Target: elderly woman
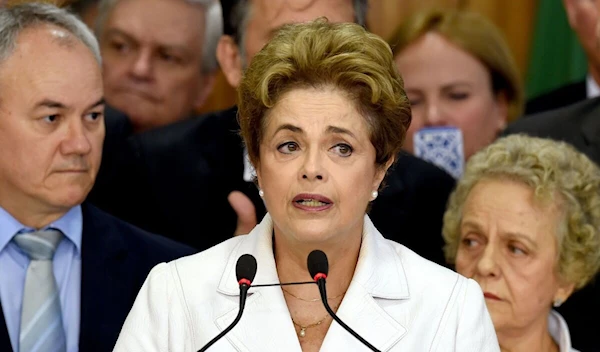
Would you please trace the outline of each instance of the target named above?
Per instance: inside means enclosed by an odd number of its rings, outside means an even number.
[[[574,290],[583,288],[600,268],[600,169],[584,155],[565,143],[538,138],[515,135],[500,139],[472,157],[467,165],[465,173],[451,196],[444,218],[443,234],[446,244],[445,251],[448,261],[455,263],[458,272],[477,281],[481,285],[502,351],[576,351],[571,346],[569,331],[564,319],[551,307],[558,307],[567,300]]]
[[[404,146],[410,153],[414,150],[414,134],[425,127],[454,126],[462,132],[464,155],[466,159],[493,141],[504,128],[507,122],[521,114],[523,103],[523,94],[518,70],[508,46],[499,30],[482,15],[466,11],[450,9],[434,9],[417,12],[405,19],[388,42],[392,47],[396,63],[405,82],[405,88],[411,103],[412,113],[412,122],[407,135],[407,142]]]
[[[327,301],[340,319],[376,349],[383,351],[499,351],[497,340],[479,287],[475,282],[420,257],[401,245],[383,238],[366,214],[369,203],[375,199],[387,171],[401,147],[410,118],[409,105],[387,43],[356,24],[332,24],[322,20],[284,27],[250,63],[239,88],[239,111],[242,133],[257,174],[257,182],[269,213],[248,235],[236,237],[198,254],[156,267],[146,281],[120,335],[115,351],[196,351],[225,329],[238,314],[240,293],[235,272],[236,262],[242,254],[252,254],[258,261],[258,270],[254,284],[311,281],[307,267],[307,257],[315,248],[325,251],[330,263],[327,281]],[[366,346],[332,320],[321,301],[316,285],[251,288],[241,320],[227,335],[210,347],[217,351],[366,351]]]

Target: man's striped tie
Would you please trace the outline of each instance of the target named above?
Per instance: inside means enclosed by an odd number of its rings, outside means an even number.
[[[19,343],[19,352],[66,352],[66,338],[63,326],[59,293],[53,271],[52,261],[55,251],[63,236],[62,232],[55,230],[44,230],[30,233],[23,233],[15,235],[13,241],[30,257],[30,263],[27,270],[23,299]]]

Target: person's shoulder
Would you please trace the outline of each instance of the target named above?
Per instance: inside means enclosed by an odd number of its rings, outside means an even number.
[[[218,153],[224,143],[230,140],[231,136],[237,137],[239,126],[237,122],[237,108],[234,107],[226,110],[218,111],[195,116],[178,122],[133,135],[127,141],[136,154],[151,159],[164,158],[167,162],[181,158],[185,160],[194,159],[201,155]]]
[[[576,103],[586,99],[587,91],[586,84],[586,80],[582,78],[582,80],[564,85],[550,91],[537,96],[527,101],[525,108],[525,114],[530,115],[556,109]]]
[[[126,244],[128,251],[135,253],[141,256],[154,258],[157,262],[164,261],[169,261],[199,252],[196,249],[163,236],[146,231],[103,211],[88,203],[83,203],[82,208],[84,225],[84,229],[92,229],[97,232],[109,233],[117,237]]]
[[[600,111],[600,96],[599,98],[587,99],[583,101],[556,109],[530,115],[524,116],[509,125],[502,134],[504,135],[522,133],[544,137],[551,137],[571,131],[575,128],[579,129],[584,121],[591,116],[597,115]]]
[[[227,128],[232,122],[236,122],[237,110],[235,107],[226,110],[216,111],[194,116],[187,119],[149,130],[135,135],[135,139],[138,139],[140,143],[153,144],[157,145],[168,144],[182,140],[186,140],[190,138],[214,136],[215,132],[220,132]]]
[[[433,186],[438,187],[443,186],[447,188],[452,188],[455,184],[455,179],[448,173],[436,165],[406,152],[401,152],[398,156],[396,162],[393,167],[389,172],[387,181],[390,186],[394,186],[395,183],[400,180],[409,188],[422,185],[429,187]]]

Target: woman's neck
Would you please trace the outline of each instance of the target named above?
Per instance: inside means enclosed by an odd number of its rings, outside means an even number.
[[[327,286],[328,296],[336,296],[340,294],[345,293],[352,279],[358,258],[359,253],[362,240],[362,234],[334,243],[312,243],[308,244],[296,243],[288,243],[283,236],[274,236],[274,251],[278,274],[280,282],[312,281],[307,268],[307,258],[311,251],[318,249],[324,252],[327,256],[329,267],[329,271],[327,281]],[[303,285],[294,287],[294,291],[306,299],[319,298],[319,293],[317,289],[311,285]]]
[[[547,318],[544,318],[538,323],[531,324],[525,331],[522,330],[518,332],[509,332],[497,331],[497,335],[502,352],[559,352],[558,346],[549,333],[547,323]]]

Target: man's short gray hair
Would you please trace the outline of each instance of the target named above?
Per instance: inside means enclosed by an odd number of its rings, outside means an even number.
[[[50,4],[38,3],[26,3],[12,7],[8,7],[0,8],[0,62],[8,59],[14,50],[18,36],[24,29],[46,24],[57,26],[66,30],[88,47],[99,64],[101,64],[101,57],[98,43],[94,35],[88,27],[74,15],[66,10]]]
[[[237,0],[237,3],[232,8],[230,13],[226,14],[227,22],[225,25],[231,33],[226,33],[232,36],[241,49],[244,44],[245,32],[247,28],[247,25],[252,13],[252,5],[250,0]],[[352,0],[352,2],[354,13],[354,23],[358,24],[366,28],[367,13],[368,11],[368,0]]]
[[[219,0],[183,0],[191,5],[198,5],[203,7],[205,11],[205,22],[202,59],[202,66],[201,68],[203,73],[212,73],[218,69],[218,62],[216,56],[216,51],[218,42],[223,32],[223,20],[221,4]],[[96,22],[96,30],[98,38],[102,36],[106,22],[111,12],[119,0],[100,0],[98,11],[98,16]]]

